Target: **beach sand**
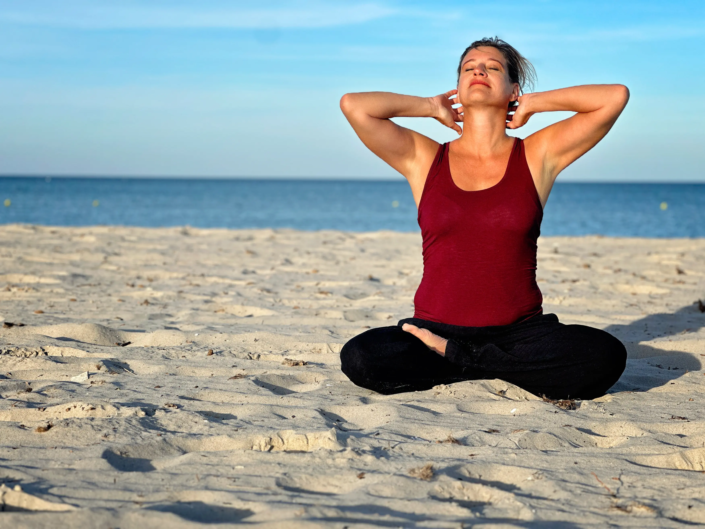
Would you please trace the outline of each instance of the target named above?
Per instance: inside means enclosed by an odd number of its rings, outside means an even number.
[[[201,523],[238,523],[276,527],[589,527],[593,526],[666,527],[705,523],[705,315],[696,303],[705,297],[705,239],[641,239],[590,237],[541,238],[538,275],[546,312],[556,313],[564,323],[581,323],[610,331],[625,343],[630,354],[626,373],[606,397],[573,404],[548,402],[500,380],[466,382],[388,397],[354,386],[340,371],[339,350],[348,339],[371,327],[391,325],[413,313],[413,296],[421,277],[420,235],[383,232],[353,234],[332,231],[157,229],[114,227],[60,228],[4,224],[0,229],[0,502],[2,527],[194,527]]]

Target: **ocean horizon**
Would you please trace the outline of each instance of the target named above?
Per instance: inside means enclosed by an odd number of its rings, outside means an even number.
[[[406,181],[299,178],[230,178],[17,176],[1,176],[0,181],[0,224],[17,223],[62,226],[115,225],[151,227],[190,226],[200,228],[289,228],[307,231],[338,230],[354,232],[388,230],[407,232],[418,231],[416,206]],[[543,235],[645,237],[661,238],[684,237],[705,237],[705,183],[617,183],[557,182],[546,205],[541,231]]]

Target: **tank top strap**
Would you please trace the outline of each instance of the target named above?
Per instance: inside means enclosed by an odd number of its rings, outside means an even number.
[[[531,199],[542,213],[543,209],[537,189],[527,161],[525,147],[523,139],[518,138],[516,157],[514,161],[515,165],[513,172],[516,173],[515,178],[520,181],[520,184],[527,195]]]
[[[504,179],[509,181],[510,185],[517,186],[517,173],[521,163],[522,140],[515,136],[509,159],[506,168]]]
[[[439,145],[438,149],[434,158],[434,160],[430,168],[425,181],[419,206],[419,212],[426,196],[428,195],[438,178],[438,175],[447,164],[447,155],[448,143],[444,143]]]

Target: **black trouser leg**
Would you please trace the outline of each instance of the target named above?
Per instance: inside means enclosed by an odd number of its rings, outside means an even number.
[[[619,340],[604,331],[580,325],[564,325],[552,314],[535,316],[525,322],[506,326],[478,328],[454,326],[410,318],[399,322],[399,326],[372,329],[350,340],[341,351],[342,370],[357,385],[385,394],[427,389],[441,383],[450,383],[463,380],[498,378],[517,385],[532,393],[556,399],[571,398],[591,399],[603,395],[617,380],[623,371],[626,363],[626,350]],[[409,322],[449,339],[445,358],[432,352],[420,340],[400,329],[403,322]]]
[[[558,399],[576,398],[581,399],[592,399],[604,395],[617,381],[625,369],[627,353],[623,343],[605,331],[581,325],[562,325],[550,333],[537,340],[516,344],[511,353],[521,360],[517,365],[525,369],[515,369],[513,365],[499,371],[487,371],[484,376],[503,379],[537,395]]]
[[[349,340],[341,350],[341,368],[351,381],[357,385],[384,394],[388,394],[429,389],[435,385],[460,381],[473,377],[464,375],[465,368],[450,363],[445,358],[430,350],[422,341],[397,326],[371,329]]]

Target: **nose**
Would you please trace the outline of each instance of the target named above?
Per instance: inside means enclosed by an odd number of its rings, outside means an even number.
[[[481,65],[477,65],[479,66],[476,66],[473,72],[474,77],[475,76],[479,75],[482,76],[486,76],[487,74],[484,68],[485,67]]]

